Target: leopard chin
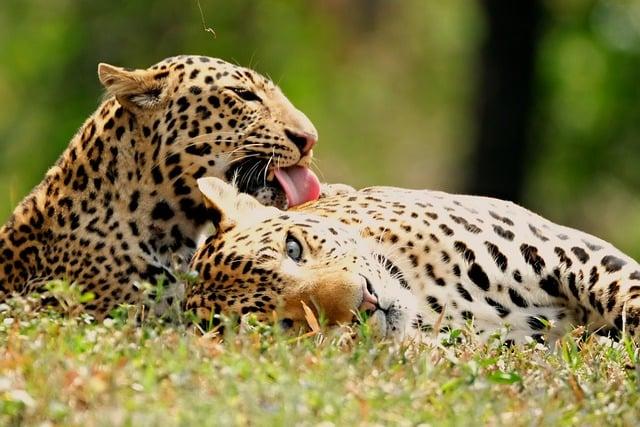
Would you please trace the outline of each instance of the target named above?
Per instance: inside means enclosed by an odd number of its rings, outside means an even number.
[[[418,315],[418,308],[416,300],[408,290],[399,287],[396,289],[382,289],[376,293],[379,299],[379,308],[371,314],[368,320],[368,325],[370,326],[375,337],[395,341],[402,341],[406,339],[415,339],[418,335],[413,325],[413,321]]]
[[[273,183],[267,182],[266,185],[255,190],[250,193],[257,200],[262,204],[276,207],[281,210],[287,210],[289,206],[285,192],[278,186]]]

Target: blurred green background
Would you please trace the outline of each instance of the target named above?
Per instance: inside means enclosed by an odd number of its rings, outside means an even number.
[[[502,195],[500,182],[515,187],[505,194],[557,222],[581,228],[612,241],[635,257],[640,257],[640,0],[549,0],[536,3],[530,86],[522,123],[514,122],[524,133],[502,142],[523,148],[521,157],[486,160],[481,133],[501,141],[501,124],[510,125],[512,106],[502,105],[499,95],[491,121],[482,112],[482,100],[492,95],[483,81],[508,82],[516,73],[509,73],[510,56],[488,43],[495,24],[489,18],[490,8],[500,1],[438,0],[233,0],[200,0],[206,23],[215,30],[217,37],[204,30],[196,0],[127,1],[59,0],[1,0],[0,9],[0,217],[4,220],[59,156],[78,127],[99,103],[102,92],[95,72],[99,61],[130,67],[146,67],[167,56],[188,52],[218,57],[252,67],[272,77],[294,103],[310,117],[321,134],[316,153],[321,179],[363,186],[382,184]],[[514,34],[533,15],[521,16],[514,10],[493,41],[521,43]],[[492,54],[508,67],[500,75],[485,65]],[[477,185],[495,174],[493,190]]]

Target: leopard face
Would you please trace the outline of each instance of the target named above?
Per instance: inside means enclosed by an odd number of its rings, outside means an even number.
[[[186,307],[192,310],[206,323],[215,319],[215,314],[238,315],[253,313],[261,320],[271,321],[274,313],[283,325],[299,330],[306,326],[303,303],[331,325],[353,322],[359,311],[367,311],[375,331],[381,336],[402,334],[409,324],[413,305],[410,296],[384,266],[379,256],[355,230],[339,222],[300,212],[283,212],[276,208],[264,207],[251,197],[240,194],[231,186],[215,178],[203,178],[198,181],[211,211],[218,212],[217,233],[209,237],[198,250],[192,260],[192,267],[198,274],[201,280],[188,291]]]
[[[269,184],[283,188],[292,206],[317,197],[319,189],[315,176],[307,169],[318,137],[316,129],[307,117],[292,105],[276,85],[253,70],[231,64],[222,60],[199,56],[178,56],[166,59],[148,69],[140,70],[127,70],[101,63],[98,75],[110,94],[114,95],[118,102],[135,115],[143,137],[151,141],[153,149],[146,164],[156,185],[171,180],[174,193],[180,195],[195,188],[195,179],[205,175],[236,181],[239,190],[250,193]]]

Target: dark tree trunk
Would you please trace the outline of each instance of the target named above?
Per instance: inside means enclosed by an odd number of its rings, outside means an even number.
[[[530,163],[525,157],[530,151],[530,126],[534,84],[536,51],[542,11],[540,0],[481,0],[486,17],[487,35],[481,51],[477,111],[477,132],[474,150],[472,154],[468,190],[474,194],[491,196],[520,202],[527,168]]]

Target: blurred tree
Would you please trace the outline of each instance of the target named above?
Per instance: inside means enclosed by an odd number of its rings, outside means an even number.
[[[479,88],[477,95],[477,133],[471,157],[471,171],[468,177],[468,192],[516,201],[522,200],[523,184],[530,161],[526,158],[531,140],[530,129],[535,73],[535,65],[541,15],[541,5],[539,0],[516,1],[506,0],[482,0],[482,4],[486,19],[487,33],[481,52],[478,82]]]

